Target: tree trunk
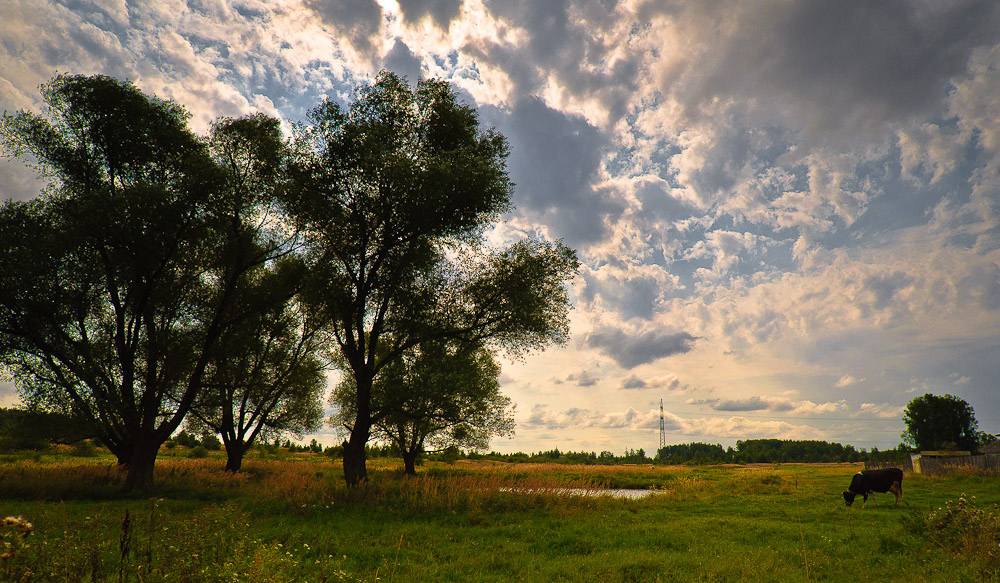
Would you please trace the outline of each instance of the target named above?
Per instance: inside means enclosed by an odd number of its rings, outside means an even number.
[[[344,450],[343,465],[346,484],[351,487],[359,485],[367,480],[365,445],[368,443],[367,434],[364,438],[356,437],[356,431],[352,431],[350,441],[344,443]]]
[[[415,468],[415,462],[419,452],[415,451],[407,451],[403,452],[404,470],[407,475],[416,475]]]
[[[357,407],[357,414],[348,440],[344,445],[344,455],[343,462],[345,481],[350,488],[359,485],[367,480],[366,457],[365,448],[370,437],[372,423],[371,418],[371,395],[373,376],[365,371],[355,370]]]
[[[132,444],[120,445],[113,445],[109,442],[107,446],[109,449],[116,457],[118,465],[124,467],[128,467],[133,456],[134,448],[130,446]]]
[[[131,459],[128,463],[128,467],[125,484],[123,489],[126,492],[136,491],[147,492],[153,489],[153,472],[157,453],[159,445],[154,446],[148,445],[141,446],[137,444],[132,453]]]
[[[232,473],[236,473],[240,471],[244,455],[249,448],[247,444],[241,442],[239,443],[229,443],[225,444],[227,459],[225,470]]]

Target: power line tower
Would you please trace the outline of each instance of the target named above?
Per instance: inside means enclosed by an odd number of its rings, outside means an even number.
[[[663,402],[661,398],[660,403],[659,432],[659,449],[666,447],[665,432],[665,427],[663,409]]]

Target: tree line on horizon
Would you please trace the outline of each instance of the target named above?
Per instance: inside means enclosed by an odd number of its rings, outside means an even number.
[[[693,442],[669,445],[659,449],[652,457],[642,449],[627,448],[620,455],[607,450],[599,452],[549,450],[529,453],[520,452],[502,453],[477,449],[468,450],[452,445],[426,455],[431,460],[453,462],[460,459],[495,461],[509,463],[550,463],[596,465],[640,464],[685,465],[767,463],[848,463],[868,461],[901,461],[919,449],[900,443],[897,447],[885,450],[856,448],[852,445],[818,440],[739,439],[734,446],[724,447],[720,444]],[[44,450],[55,444],[71,445],[92,437],[87,426],[65,414],[0,407],[0,452],[23,450]],[[272,454],[282,450],[292,453],[312,453],[340,460],[344,454],[344,445],[323,446],[315,438],[309,444],[299,444],[287,438],[275,437],[271,440],[260,440],[252,446],[265,454]],[[198,435],[183,429],[164,444],[169,448],[180,446],[192,449],[200,446],[209,450],[219,450],[221,445],[213,433],[207,432]],[[366,445],[366,458],[387,458],[404,459],[406,452],[391,441],[374,441]],[[983,434],[987,444],[995,437]]]
[[[496,354],[519,355],[567,340],[569,302],[566,284],[579,268],[575,252],[561,243],[525,238],[498,249],[486,245],[484,233],[512,208],[507,139],[493,130],[480,128],[476,113],[442,80],[422,80],[414,86],[385,71],[356,91],[349,105],[323,100],[286,138],[280,120],[261,114],[215,120],[207,136],[196,136],[188,127],[189,114],[178,104],[144,94],[131,83],[104,76],[60,75],[42,87],[43,112],[4,113],[0,126],[3,154],[32,164],[48,184],[36,198],[0,205],[0,378],[14,381],[28,409],[72,414],[126,467],[125,489],[150,490],[158,450],[182,427],[219,434],[226,448],[228,471],[238,471],[244,454],[259,441],[284,433],[303,434],[322,421],[326,372],[337,369],[343,380],[335,387],[336,423],[344,430],[343,477],[352,486],[367,480],[366,447],[375,438],[395,440],[402,450],[418,454],[445,442],[477,447],[488,435],[512,432],[510,401],[498,393]]]

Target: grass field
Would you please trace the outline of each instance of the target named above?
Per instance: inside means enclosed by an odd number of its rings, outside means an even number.
[[[858,464],[701,467],[514,465],[463,462],[424,466],[417,478],[405,479],[398,462],[375,460],[367,487],[345,489],[339,464],[315,455],[248,460],[242,473],[232,477],[221,470],[224,460],[167,457],[158,462],[156,497],[119,494],[121,477],[109,458],[0,457],[0,516],[22,517],[32,528],[12,520],[1,526],[6,558],[0,560],[0,581],[329,581],[333,582],[538,581],[666,582],[671,581],[987,581],[999,578],[1000,479],[970,474],[931,478],[909,474],[904,481],[904,504],[894,505],[892,495],[879,495],[879,505],[845,507],[841,496]],[[553,488],[619,487],[656,489],[658,494],[637,500],[562,495]]]

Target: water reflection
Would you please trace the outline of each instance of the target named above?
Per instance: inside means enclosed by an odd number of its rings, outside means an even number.
[[[662,492],[654,490],[638,489],[599,489],[577,488],[506,488],[502,490],[523,493],[536,493],[551,494],[571,496],[606,496],[614,498],[633,499],[639,499]]]

